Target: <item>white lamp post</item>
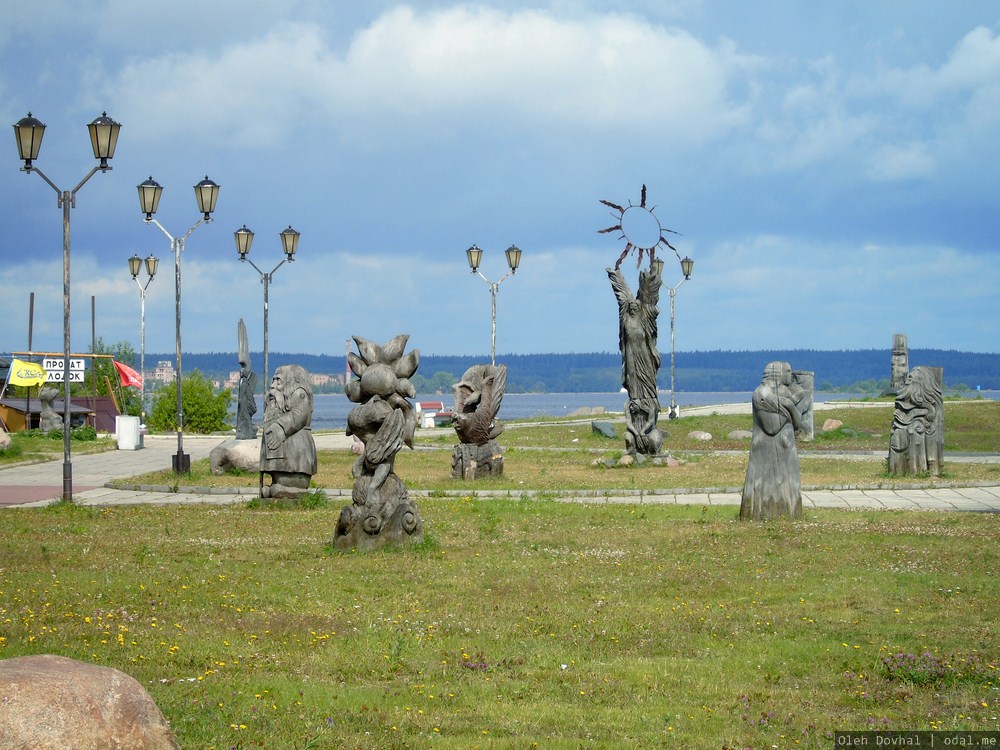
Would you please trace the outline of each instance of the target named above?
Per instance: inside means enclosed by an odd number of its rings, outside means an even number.
[[[670,353],[671,381],[671,402],[668,414],[668,419],[676,419],[679,415],[675,394],[675,363],[674,342],[675,298],[677,289],[686,281],[690,279],[693,269],[694,261],[687,256],[680,261],[683,278],[674,287],[669,288],[670,308],[670,343],[671,349]],[[661,264],[662,273],[662,259],[655,262]]]
[[[263,326],[264,330],[263,348],[264,358],[264,383],[269,384],[268,339],[269,287],[274,273],[286,262],[293,262],[299,240],[300,234],[289,225],[280,235],[285,258],[269,272],[263,271],[247,258],[253,241],[254,233],[244,225],[233,233],[240,261],[248,262],[258,273],[264,288]]]
[[[484,252],[478,246],[474,245],[466,250],[467,258],[472,273],[477,274],[485,281],[490,288],[492,301],[491,328],[491,364],[495,366],[496,318],[496,303],[497,293],[500,285],[509,276],[516,273],[520,263],[522,251],[513,244],[505,252],[508,265],[510,270],[498,281],[494,283],[489,281],[478,269]]]
[[[130,273],[140,289],[141,309],[141,349],[140,372],[141,376],[140,389],[140,422],[145,425],[146,417],[146,407],[144,386],[145,378],[145,306],[146,290],[157,273],[159,260],[154,255],[149,255],[145,260],[145,267],[148,277],[145,284],[139,281],[138,276],[144,261],[135,253],[128,261]]]
[[[176,409],[177,431],[177,452],[172,461],[172,467],[175,473],[188,473],[190,469],[190,456],[183,452],[182,375],[181,322],[181,255],[185,247],[186,240],[199,225],[212,220],[211,214],[215,211],[220,186],[207,177],[194,186],[198,209],[203,215],[183,236],[175,238],[154,218],[163,189],[152,177],[137,186],[141,212],[145,215],[144,222],[157,226],[170,240],[171,250],[175,258],[176,334]]]
[[[64,443],[63,484],[62,500],[72,501],[72,470],[70,433],[71,429],[70,366],[71,346],[70,323],[70,209],[75,207],[75,195],[97,171],[106,172],[113,168],[107,162],[113,158],[121,126],[104,113],[88,125],[94,157],[99,161],[71,191],[64,191],[57,187],[52,180],[33,164],[38,157],[46,125],[29,114],[13,125],[20,158],[25,163],[21,170],[27,173],[36,172],[57,194],[57,206],[63,209],[63,309],[64,355],[63,366],[64,404],[63,423]]]

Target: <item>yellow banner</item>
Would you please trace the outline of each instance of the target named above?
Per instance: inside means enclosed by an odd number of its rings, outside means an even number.
[[[13,359],[11,365],[10,370],[9,383],[13,385],[26,386],[40,385],[46,381],[46,371],[37,363],[26,362],[18,359]]]

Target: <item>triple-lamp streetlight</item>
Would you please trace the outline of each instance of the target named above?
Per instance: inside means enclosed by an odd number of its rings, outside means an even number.
[[[466,250],[468,263],[472,273],[477,274],[489,285],[492,299],[491,354],[491,364],[495,366],[496,330],[496,301],[499,285],[511,275],[516,273],[520,263],[522,252],[517,246],[511,245],[505,252],[508,265],[510,269],[498,282],[491,282],[478,270],[484,251],[474,244]]]
[[[286,262],[293,262],[299,240],[300,234],[289,225],[280,235],[285,258],[269,272],[264,272],[251,260],[247,258],[255,234],[244,225],[233,233],[240,261],[248,262],[258,273],[264,288],[263,319],[264,337],[263,341],[264,363],[264,381],[266,390],[269,382],[268,341],[269,285],[275,272]]]
[[[668,413],[668,419],[674,419],[678,417],[679,413],[675,395],[675,349],[674,345],[675,339],[675,298],[677,290],[685,281],[690,279],[693,269],[694,261],[688,257],[679,260],[683,277],[675,286],[668,288],[670,303],[670,357],[671,401]],[[664,263],[662,259],[656,259],[654,263],[658,275],[662,277]]]
[[[176,334],[176,398],[177,452],[172,461],[173,471],[178,474],[190,472],[190,455],[183,453],[182,373],[181,322],[181,255],[185,247],[186,240],[199,225],[212,220],[211,214],[215,211],[220,186],[207,177],[194,186],[198,209],[202,216],[182,237],[174,238],[153,216],[157,210],[163,187],[150,178],[137,186],[141,211],[145,216],[144,221],[157,227],[168,237],[175,260]]]
[[[64,387],[63,410],[64,455],[62,500],[72,501],[72,473],[70,432],[71,428],[70,367],[71,346],[70,339],[70,209],[75,207],[75,195],[97,171],[106,172],[113,168],[107,162],[113,158],[121,126],[104,113],[88,125],[94,156],[99,161],[71,191],[63,191],[39,169],[33,163],[38,157],[46,125],[29,114],[13,125],[20,158],[25,164],[20,170],[27,173],[36,172],[57,194],[57,206],[63,209],[63,311],[64,353],[62,377]]]
[[[140,387],[140,420],[143,425],[146,420],[146,406],[144,390],[145,372],[145,305],[146,291],[157,272],[159,259],[152,255],[148,256],[144,262],[148,277],[145,284],[139,281],[138,276],[142,268],[143,260],[135,253],[128,261],[130,273],[140,289],[141,307],[141,349],[140,372],[141,376]]]

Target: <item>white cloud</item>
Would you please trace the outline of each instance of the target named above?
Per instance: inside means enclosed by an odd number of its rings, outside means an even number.
[[[357,33],[345,55],[332,50],[322,29],[314,24],[286,22],[260,37],[228,43],[218,52],[186,52],[133,60],[101,93],[119,99],[114,106],[123,119],[146,123],[147,139],[166,133],[230,142],[242,147],[274,147],[310,118],[320,127],[352,125],[366,132],[377,125],[401,133],[429,120],[493,129],[529,122],[533,128],[607,130],[621,127],[697,144],[725,132],[746,115],[728,99],[730,81],[748,62],[728,43],[714,50],[685,32],[652,25],[635,17],[609,15],[570,20],[537,10],[505,12],[481,6],[464,6],[422,13],[406,6],[394,8]]]
[[[872,180],[880,182],[901,181],[933,177],[936,166],[936,160],[929,152],[925,143],[914,143],[901,146],[885,145],[875,151],[867,174]]]

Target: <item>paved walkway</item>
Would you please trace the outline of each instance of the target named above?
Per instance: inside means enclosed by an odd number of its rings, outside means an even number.
[[[113,489],[104,485],[113,478],[134,476],[169,467],[176,450],[176,436],[145,436],[144,448],[133,451],[112,451],[96,454],[71,456],[74,501],[83,505],[184,504],[234,504],[247,502],[257,496],[256,488],[194,488],[178,487],[176,493],[165,488],[143,487],[131,490]],[[803,491],[804,508],[940,510],[1000,513],[1000,485],[930,489],[828,489]],[[28,463],[0,468],[0,507],[41,507],[62,499],[62,459],[40,463]],[[730,488],[709,491],[593,492],[566,492],[557,499],[568,502],[639,504],[740,505],[740,490]],[[211,451],[223,438],[184,435],[184,449],[193,461],[208,457]],[[338,433],[316,434],[317,448],[349,450],[352,439]],[[476,491],[479,497],[520,497],[523,493]],[[351,494],[346,490],[326,490],[328,494]],[[946,461],[968,458],[946,456]],[[997,457],[983,457],[995,461]]]

